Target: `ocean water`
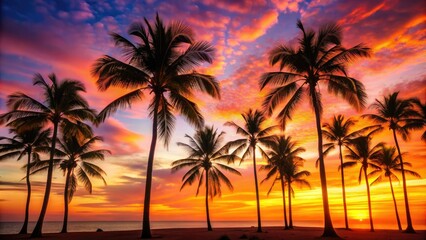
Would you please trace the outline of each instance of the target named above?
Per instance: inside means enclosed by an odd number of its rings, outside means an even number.
[[[105,231],[114,231],[137,230],[141,229],[142,225],[142,221],[70,221],[68,224],[68,232],[94,232],[99,228]],[[151,221],[151,229],[181,228],[206,228],[206,221]],[[256,221],[213,221],[211,225],[215,228],[232,227],[247,227],[256,226]],[[22,226],[22,222],[0,222],[0,234],[15,234],[19,232]],[[43,228],[43,233],[52,233],[59,232],[62,228],[62,221],[49,221],[44,223]],[[281,226],[284,224],[280,221],[262,221],[262,225],[267,226]],[[31,232],[35,225],[34,221],[29,223],[28,231]]]
[[[115,231],[140,230],[142,225],[142,221],[70,221],[68,224],[68,232],[94,232],[99,228],[105,231]],[[151,229],[185,228],[206,228],[206,221],[151,221]],[[257,221],[212,221],[212,227],[215,228],[238,227],[250,227],[257,226]],[[22,222],[0,222],[0,234],[17,234],[20,230],[22,226]],[[43,226],[43,233],[58,233],[62,228],[62,221],[46,221]],[[295,221],[294,226],[315,227],[323,227],[323,223],[320,221],[315,221],[306,220],[302,221]],[[352,228],[369,229],[369,221],[350,221],[350,227]],[[284,226],[283,221],[274,221],[262,220],[262,226]],[[381,229],[397,229],[396,223],[392,224],[384,224],[376,223],[374,228]],[[334,228],[344,228],[344,223],[342,222],[333,222]],[[414,225],[416,229],[426,229],[426,222],[423,224]],[[30,222],[29,224],[28,231],[31,232],[35,226],[35,222]]]

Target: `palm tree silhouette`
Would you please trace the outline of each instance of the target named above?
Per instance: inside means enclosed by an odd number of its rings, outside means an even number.
[[[30,237],[42,237],[42,228],[48,204],[51,188],[53,172],[54,155],[59,125],[63,130],[63,135],[72,135],[79,132],[86,136],[93,134],[90,126],[85,123],[84,120],[95,121],[95,114],[94,110],[90,109],[86,100],[81,96],[81,92],[85,92],[85,87],[81,82],[74,80],[66,79],[61,82],[57,80],[56,75],[52,73],[48,77],[51,83],[49,85],[40,74],[36,74],[33,80],[33,85],[40,86],[44,96],[43,103],[23,93],[19,92],[9,95],[7,105],[12,110],[0,116],[0,123],[7,122],[6,126],[22,129],[22,130],[51,125],[53,130],[45,192],[41,211],[35,227]]]
[[[389,147],[383,146],[380,150],[376,155],[372,156],[372,161],[375,165],[380,167],[380,169],[375,170],[369,173],[369,177],[375,175],[379,173],[380,175],[370,184],[373,185],[382,181],[386,178],[389,180],[391,192],[394,204],[395,212],[399,231],[402,230],[401,224],[398,212],[397,205],[395,197],[392,183],[392,179],[396,180],[399,182],[398,178],[394,172],[401,172],[398,155],[396,155],[396,147]],[[408,173],[412,175],[420,178],[419,174],[415,172],[410,170],[404,169],[405,173]],[[407,162],[403,162],[405,166],[411,167],[411,164]]]
[[[213,46],[206,42],[194,42],[192,30],[181,22],[174,22],[169,25],[165,26],[157,13],[154,25],[144,18],[145,25],[141,22],[133,23],[127,32],[139,40],[136,44],[116,33],[111,34],[116,46],[121,48],[128,63],[123,62],[113,57],[106,55],[98,59],[93,68],[93,75],[98,77],[97,83],[99,90],[104,91],[113,86],[132,89],[133,90],[113,101],[100,112],[98,117],[99,121],[103,121],[112,113],[121,108],[129,107],[135,102],[142,99],[145,92],[152,95],[149,106],[150,116],[153,120],[151,144],[148,159],[144,202],[142,238],[151,238],[150,223],[149,216],[153,166],[154,156],[158,132],[167,147],[171,136],[175,121],[174,112],[180,113],[188,122],[197,127],[202,127],[204,120],[196,103],[190,100],[194,90],[198,90],[216,98],[220,98],[219,85],[213,76],[198,73],[194,71],[195,67],[207,62],[212,63]]]
[[[221,196],[221,182],[225,184],[230,190],[234,190],[230,181],[221,170],[224,170],[234,174],[241,175],[238,171],[220,162],[225,161],[229,164],[239,157],[232,154],[227,154],[227,147],[220,147],[225,132],[217,133],[217,129],[213,129],[213,127],[205,127],[197,131],[193,137],[186,135],[184,136],[189,139],[189,144],[179,142],[178,145],[184,147],[190,155],[186,158],[175,161],[172,164],[172,171],[173,173],[183,168],[190,168],[190,170],[183,176],[181,190],[188,185],[192,185],[196,179],[198,181],[198,185],[196,195],[198,195],[201,185],[205,182],[206,193],[205,198],[207,225],[208,231],[212,231],[209,212],[208,197],[212,199],[217,195]],[[203,177],[205,174],[205,181]]]
[[[371,204],[371,198],[367,171],[369,167],[373,169],[373,171],[381,168],[375,163],[371,160],[380,152],[380,150],[384,143],[379,143],[372,147],[371,144],[371,133],[365,136],[358,137],[350,140],[350,146],[347,147],[348,153],[345,157],[350,160],[340,165],[344,168],[356,166],[359,162],[361,165],[358,178],[358,182],[361,183],[362,174],[364,174],[367,189],[368,203],[369,215],[370,227],[370,231],[374,232]]]
[[[31,196],[30,170],[31,162],[40,160],[39,153],[48,151],[49,137],[51,133],[49,129],[44,130],[40,127],[35,127],[37,128],[23,130],[11,128],[10,132],[14,137],[0,137],[0,141],[4,141],[6,143],[0,143],[0,161],[12,158],[22,159],[26,154],[27,158],[27,164],[25,164],[26,172],[26,176],[25,176],[27,188],[27,195],[25,211],[25,219],[22,227],[19,234],[27,234],[28,223],[29,213],[29,208]]]
[[[302,161],[303,159],[297,155],[305,151],[305,149],[301,147],[296,147],[296,142],[292,141],[290,135],[289,137],[283,136],[273,136],[271,141],[268,145],[269,150],[266,150],[266,157],[268,161],[268,164],[261,167],[261,170],[267,170],[268,172],[265,178],[261,183],[270,179],[273,177],[273,181],[268,193],[269,194],[272,190],[274,186],[276,181],[280,181],[283,200],[284,219],[285,229],[292,228],[292,219],[291,221],[290,228],[287,222],[286,206],[285,195],[285,182],[287,181],[286,176],[287,171],[289,171],[289,162],[298,161]]]
[[[286,124],[286,120],[291,118],[292,114],[304,95],[309,96],[315,115],[318,140],[318,150],[324,214],[324,228],[323,237],[330,237],[337,236],[333,226],[330,214],[324,161],[322,146],[321,118],[322,108],[320,89],[320,82],[327,85],[328,92],[343,97],[351,105],[358,109],[364,108],[366,96],[363,84],[359,81],[346,75],[347,64],[360,57],[368,57],[370,49],[360,44],[348,49],[344,48],[341,44],[342,38],[342,30],[337,24],[330,24],[321,26],[318,32],[311,30],[306,30],[301,21],[299,19],[296,26],[301,30],[302,35],[299,39],[299,45],[297,49],[289,45],[279,45],[272,49],[269,54],[269,59],[272,66],[279,64],[280,72],[267,72],[261,77],[260,84],[261,90],[269,85],[277,86],[269,91],[263,103],[263,107],[268,115],[272,115],[273,111],[280,106],[283,101],[288,98],[286,104],[276,117],[284,130]],[[286,72],[281,71],[286,68]]]
[[[308,186],[310,189],[310,185],[309,183],[306,179],[302,179],[302,177],[311,175],[310,174],[310,172],[306,170],[300,171],[299,172],[299,168],[303,166],[303,161],[305,160],[301,159],[293,158],[286,162],[286,166],[284,168],[284,173],[286,177],[287,187],[288,187],[289,209],[289,228],[293,229],[292,208],[291,199],[292,195],[294,198],[294,191],[291,185],[293,182],[298,185],[303,186]]]
[[[91,162],[94,160],[104,160],[104,155],[111,152],[105,149],[101,149],[93,150],[93,145],[98,141],[102,141],[101,137],[97,136],[89,138],[85,138],[77,135],[72,136],[64,136],[62,141],[58,139],[59,147],[55,150],[56,161],[66,177],[64,192],[64,219],[61,233],[67,233],[68,213],[69,204],[71,201],[78,185],[78,181],[80,181],[88,192],[92,194],[92,185],[90,177],[101,179],[106,186],[106,182],[103,176],[107,174],[99,167]],[[42,161],[32,168],[33,173],[47,169],[46,161]]]
[[[413,226],[409,207],[408,196],[405,173],[404,168],[404,164],[400,148],[397,137],[398,133],[405,141],[409,139],[410,130],[423,127],[423,123],[419,119],[421,116],[414,107],[414,103],[419,100],[413,99],[404,99],[398,98],[398,92],[393,93],[384,97],[383,101],[375,100],[375,102],[370,106],[377,111],[377,114],[365,114],[361,116],[383,125],[388,125],[390,131],[392,130],[394,142],[398,152],[399,157],[403,182],[403,188],[405,204],[407,223],[406,233],[415,233]]]
[[[418,99],[413,99],[414,101],[415,107],[416,105],[420,114],[418,121],[415,121],[415,126],[412,128],[420,128],[420,127],[424,128],[426,125],[426,104],[420,103],[422,102]],[[422,140],[426,142],[426,130],[424,130],[422,135],[421,138]]]
[[[338,146],[339,150],[340,167],[343,163],[342,146],[347,147],[350,143],[350,139],[360,135],[362,133],[369,130],[378,128],[378,125],[374,126],[366,127],[357,131],[350,132],[350,128],[355,125],[355,121],[351,118],[345,119],[343,115],[334,116],[331,124],[327,123],[323,124],[322,135],[330,142],[323,145],[326,149],[324,151],[325,154],[332,150],[336,146]],[[345,228],[349,229],[348,219],[347,214],[346,193],[345,189],[344,172],[343,168],[339,168],[341,173],[342,190],[344,211],[345,221]]]
[[[260,205],[258,185],[257,175],[256,160],[255,151],[256,153],[256,147],[263,153],[264,153],[263,149],[258,144],[267,144],[271,137],[269,134],[275,127],[275,126],[264,128],[263,127],[265,120],[266,120],[264,116],[260,111],[256,110],[249,109],[246,113],[241,114],[244,120],[244,126],[242,127],[231,121],[225,123],[226,126],[230,126],[235,128],[237,133],[243,136],[245,138],[238,139],[227,143],[227,148],[231,148],[236,147],[232,154],[236,155],[240,152],[244,152],[241,158],[240,164],[246,159],[251,156],[253,160],[253,165],[255,185],[256,196],[257,210],[257,219],[258,225],[257,232],[262,232],[261,227]]]

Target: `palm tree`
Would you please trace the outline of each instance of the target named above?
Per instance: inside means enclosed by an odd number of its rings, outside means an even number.
[[[380,167],[380,169],[375,170],[369,173],[369,177],[380,173],[380,175],[370,184],[373,185],[382,181],[386,178],[388,178],[393,199],[396,217],[399,230],[402,230],[401,224],[398,212],[397,205],[395,197],[392,183],[392,179],[400,181],[394,172],[401,172],[399,161],[399,156],[395,154],[397,149],[394,147],[387,147],[383,146],[380,150],[376,155],[372,156],[372,161],[375,165]],[[417,177],[421,176],[417,173],[410,170],[404,169],[405,172]],[[411,164],[405,161],[403,165],[411,167]]]
[[[111,114],[120,108],[128,107],[135,102],[142,99],[144,92],[152,95],[149,106],[150,116],[153,120],[152,137],[147,166],[143,218],[142,238],[151,238],[150,223],[149,217],[153,162],[158,132],[167,147],[175,124],[174,112],[180,113],[190,123],[197,127],[201,127],[204,121],[196,103],[190,100],[194,90],[198,90],[216,98],[220,98],[219,85],[213,76],[197,73],[194,68],[206,62],[212,63],[213,46],[206,42],[195,42],[190,28],[181,22],[174,22],[169,25],[165,26],[157,13],[155,24],[151,24],[145,17],[144,21],[146,26],[141,22],[133,23],[130,27],[128,33],[140,40],[135,43],[116,33],[111,34],[116,46],[121,48],[128,63],[123,62],[113,57],[106,55],[98,59],[93,68],[93,74],[98,77],[97,83],[99,90],[104,91],[111,86],[115,86],[132,89],[130,92],[116,99],[101,111],[98,117],[99,121],[103,121]]]
[[[291,203],[291,199],[292,195],[294,198],[294,191],[291,185],[293,182],[298,185],[303,186],[308,186],[310,189],[310,185],[309,183],[306,179],[302,179],[302,177],[311,175],[310,174],[310,172],[306,170],[300,171],[299,172],[299,168],[303,166],[303,162],[304,160],[300,158],[292,158],[294,159],[289,159],[286,163],[284,167],[284,175],[285,175],[288,188],[289,210],[289,228],[293,230],[292,210]]]
[[[404,99],[398,98],[398,92],[396,92],[384,97],[383,101],[375,100],[375,102],[370,106],[377,111],[377,114],[364,114],[363,117],[373,120],[373,121],[383,125],[388,125],[390,131],[392,130],[394,142],[397,149],[400,162],[403,184],[403,188],[405,204],[407,223],[406,233],[415,233],[413,226],[409,207],[408,196],[405,173],[404,168],[404,164],[400,148],[397,137],[397,133],[405,140],[409,139],[410,130],[413,129],[423,127],[423,123],[418,119],[422,116],[414,109],[414,103],[418,100],[414,99]]]
[[[49,129],[44,130],[39,127],[35,127],[37,128],[23,130],[15,129],[14,128],[10,129],[10,133],[13,134],[13,137],[0,137],[0,141],[6,141],[0,144],[0,161],[16,157],[18,161],[23,158],[27,154],[26,174],[27,195],[25,211],[25,218],[24,223],[19,233],[20,234],[27,234],[28,223],[29,213],[29,208],[31,196],[30,170],[31,160],[35,161],[39,160],[39,152],[45,152],[48,144],[50,133]]]
[[[244,126],[242,127],[231,121],[225,123],[226,126],[230,126],[235,128],[237,133],[244,137],[230,142],[225,145],[229,148],[236,147],[232,154],[236,155],[237,154],[242,151],[244,152],[241,158],[240,164],[246,159],[251,156],[253,160],[253,165],[255,185],[256,196],[257,210],[257,219],[258,225],[257,232],[262,232],[261,227],[260,205],[258,185],[257,175],[256,160],[255,151],[256,153],[256,147],[263,153],[264,153],[263,149],[258,144],[267,144],[271,137],[269,133],[276,127],[274,126],[263,128],[264,123],[266,119],[260,111],[256,110],[249,109],[246,113],[241,114],[244,120]]]
[[[94,160],[104,160],[104,154],[109,153],[110,155],[110,150],[102,149],[93,150],[93,145],[98,141],[102,141],[101,137],[97,136],[85,139],[74,135],[75,136],[65,136],[63,141],[58,141],[59,145],[55,153],[59,158],[60,163],[59,167],[63,172],[66,177],[64,192],[64,219],[61,233],[67,233],[68,213],[68,206],[78,186],[78,181],[82,183],[87,191],[91,194],[92,192],[92,183],[90,177],[101,179],[106,186],[106,182],[103,176],[107,174],[99,167],[91,162]]]
[[[183,168],[190,168],[190,170],[183,176],[181,190],[188,185],[192,185],[196,179],[198,181],[198,185],[196,195],[198,195],[201,185],[205,182],[206,193],[205,198],[207,225],[208,232],[212,230],[209,213],[208,196],[212,199],[217,195],[221,196],[221,182],[226,184],[229,189],[233,191],[233,187],[230,181],[221,170],[224,170],[234,174],[241,175],[238,171],[220,162],[226,160],[228,164],[238,157],[234,155],[225,153],[227,152],[226,147],[220,147],[225,132],[217,133],[217,129],[213,129],[213,127],[205,127],[197,131],[193,137],[186,135],[189,140],[189,144],[179,142],[178,145],[184,147],[190,155],[186,158],[175,161],[172,164],[172,173],[173,173]],[[205,181],[203,177],[205,174]]]
[[[283,200],[284,219],[285,229],[289,229],[289,226],[287,222],[285,191],[286,173],[288,162],[297,161],[302,161],[303,159],[297,155],[305,151],[305,149],[301,147],[296,147],[296,142],[292,141],[290,135],[289,137],[281,136],[274,136],[269,144],[268,143],[269,150],[266,151],[268,162],[268,164],[261,167],[262,170],[267,170],[268,172],[265,178],[261,183],[270,179],[273,177],[274,180],[268,192],[269,195],[274,186],[276,181],[280,181]]]
[[[339,150],[340,166],[344,165],[343,164],[342,146],[347,147],[350,143],[350,139],[351,139],[365,131],[370,130],[373,128],[378,128],[379,126],[366,127],[358,131],[350,132],[350,128],[355,125],[355,120],[349,118],[345,120],[344,115],[337,115],[336,117],[335,115],[331,124],[327,123],[323,124],[322,135],[330,142],[323,145],[325,148],[324,153],[327,153],[331,150],[336,146],[338,146]],[[344,211],[345,221],[345,228],[349,229],[347,214],[346,196],[344,176],[344,170],[339,167],[341,174],[342,190]]]
[[[37,223],[30,237],[42,237],[42,228],[48,204],[52,181],[54,155],[59,126],[61,126],[64,135],[75,134],[79,132],[85,135],[91,135],[91,127],[82,121],[87,120],[95,121],[95,114],[94,110],[90,109],[86,100],[81,96],[81,92],[85,92],[85,87],[81,82],[74,80],[67,79],[60,82],[57,79],[55,73],[48,76],[51,83],[49,85],[40,74],[36,74],[33,80],[33,85],[40,86],[44,97],[43,101],[41,102],[23,93],[19,92],[9,95],[7,105],[10,111],[0,116],[0,123],[7,122],[6,126],[12,127],[24,130],[29,128],[33,128],[45,126],[52,126],[53,132],[51,144],[47,178],[46,183],[45,193],[41,210]]]
[[[272,49],[269,54],[270,64],[273,66],[278,63],[280,71],[266,73],[261,77],[260,84],[261,90],[269,85],[276,86],[269,91],[263,103],[263,107],[268,115],[272,115],[273,111],[280,106],[283,101],[288,98],[286,105],[281,110],[277,116],[283,130],[286,124],[286,120],[291,118],[292,114],[304,95],[309,96],[315,115],[318,140],[318,150],[324,214],[324,230],[323,237],[337,236],[332,224],[329,207],[324,160],[322,146],[321,117],[322,109],[320,89],[320,83],[327,84],[328,92],[343,97],[350,104],[359,110],[364,107],[366,96],[365,90],[363,84],[354,78],[348,77],[346,73],[347,65],[358,57],[365,57],[369,56],[370,49],[360,44],[348,49],[341,46],[342,38],[342,32],[341,27],[335,24],[330,24],[321,26],[318,32],[311,30],[306,30],[301,21],[299,19],[296,26],[301,30],[302,35],[299,39],[299,47],[295,48],[289,45],[279,45]],[[281,71],[286,67],[286,72]]]
[[[346,162],[341,165],[344,168],[356,166],[359,162],[361,166],[358,178],[359,183],[361,183],[362,175],[364,173],[365,182],[366,182],[368,201],[369,216],[370,224],[370,231],[374,233],[374,229],[372,216],[371,201],[369,184],[367,171],[369,167],[373,169],[373,171],[381,168],[375,163],[371,160],[379,153],[383,143],[379,143],[371,148],[371,133],[366,136],[362,136],[350,140],[350,146],[347,147],[348,153],[345,157],[351,160]]]
[[[424,128],[426,125],[426,104],[420,103],[422,102],[418,99],[414,99],[414,103],[417,107],[420,114],[421,115],[419,119],[415,122],[416,126],[416,127],[421,128],[418,126],[419,124]],[[426,130],[424,130],[422,135],[421,138],[422,140],[426,142]]]

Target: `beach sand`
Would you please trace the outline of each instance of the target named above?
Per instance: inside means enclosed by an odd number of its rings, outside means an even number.
[[[195,240],[199,239],[204,240],[235,239],[263,239],[293,240],[316,239],[328,239],[320,237],[322,233],[322,228],[304,227],[296,227],[292,230],[285,230],[281,227],[264,227],[262,233],[257,233],[256,228],[252,227],[250,228],[218,228],[210,232],[203,228],[164,229],[156,229],[152,230],[153,239],[191,240]],[[426,240],[426,230],[418,230],[416,234],[408,234],[402,233],[396,230],[377,230],[374,232],[364,229],[356,229],[350,230],[336,229],[339,236],[343,239],[360,239],[365,240],[369,239],[386,240]],[[141,231],[135,230],[133,231],[90,232],[75,232],[63,234],[57,233],[48,233],[44,234],[42,239],[75,240],[101,240],[116,239],[121,240],[134,239],[140,239]],[[30,235],[0,235],[0,239],[28,239]]]

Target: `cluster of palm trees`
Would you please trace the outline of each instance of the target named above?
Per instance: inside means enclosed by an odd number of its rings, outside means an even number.
[[[11,110],[0,116],[1,124],[6,124],[16,135],[36,129],[44,140],[33,138],[24,141],[24,135],[9,139],[10,144],[22,139],[18,153],[17,148],[2,146],[3,159],[15,156],[22,157],[28,155],[27,173],[26,177],[28,186],[30,173],[47,170],[47,177],[45,195],[40,215],[32,236],[40,237],[52,182],[53,166],[57,164],[66,176],[64,196],[66,210],[75,190],[78,178],[88,190],[92,189],[88,176],[103,178],[104,171],[87,160],[103,158],[107,150],[92,150],[90,146],[101,138],[94,136],[89,122],[99,124],[119,109],[129,107],[136,101],[149,101],[149,116],[152,120],[152,139],[148,157],[143,212],[142,238],[151,238],[150,223],[150,204],[154,156],[158,137],[168,147],[175,123],[175,114],[178,113],[197,129],[194,137],[187,136],[189,143],[178,143],[189,152],[189,157],[172,162],[172,172],[185,167],[191,168],[183,177],[183,187],[198,181],[197,195],[204,182],[206,193],[206,210],[208,229],[212,230],[208,210],[208,198],[221,194],[221,182],[232,190],[232,184],[222,171],[237,174],[241,173],[226,165],[236,160],[243,161],[252,156],[257,206],[258,232],[262,230],[256,160],[256,151],[267,160],[267,165],[260,167],[268,172],[264,181],[273,179],[271,190],[276,181],[280,181],[285,206],[285,185],[288,190],[289,214],[289,226],[284,205],[285,227],[292,228],[291,197],[293,193],[292,183],[310,186],[303,177],[310,175],[308,171],[300,170],[304,160],[298,155],[305,150],[298,146],[289,136],[271,134],[279,127],[284,131],[299,103],[308,98],[314,110],[318,142],[318,158],[324,214],[324,236],[337,236],[332,224],[329,207],[324,156],[335,146],[339,146],[346,225],[348,229],[345,196],[343,167],[354,165],[355,161],[361,162],[365,179],[382,169],[390,180],[396,175],[389,174],[386,165],[380,163],[385,157],[383,144],[370,148],[371,134],[386,128],[382,124],[388,124],[392,131],[397,152],[389,157],[396,161],[391,169],[401,171],[407,217],[407,232],[414,232],[409,209],[405,173],[412,173],[404,169],[404,164],[397,138],[398,134],[406,140],[411,130],[425,127],[424,105],[417,99],[399,99],[397,93],[392,94],[382,102],[377,100],[372,106],[378,113],[362,115],[380,124],[351,133],[346,129],[355,124],[350,119],[345,122],[341,115],[334,119],[345,128],[342,133],[332,124],[321,126],[321,117],[323,110],[320,87],[325,87],[330,93],[341,97],[358,110],[364,109],[367,98],[363,83],[347,75],[347,65],[359,57],[369,57],[370,49],[361,44],[348,48],[342,46],[342,30],[337,24],[322,25],[317,32],[304,27],[301,21],[296,22],[301,32],[297,46],[278,45],[268,53],[271,66],[279,65],[279,71],[264,73],[259,82],[260,90],[268,90],[260,110],[249,110],[243,114],[244,127],[230,121],[225,124],[236,129],[236,133],[244,137],[222,145],[223,134],[213,127],[205,127],[203,117],[196,103],[192,100],[196,92],[201,92],[220,100],[220,85],[213,76],[197,72],[196,68],[206,63],[212,63],[214,48],[209,42],[195,41],[193,31],[182,22],[172,22],[166,26],[158,15],[153,23],[145,19],[130,26],[128,34],[134,38],[135,42],[115,33],[110,34],[116,46],[122,50],[124,61],[108,55],[98,58],[91,71],[101,92],[113,87],[127,88],[131,91],[113,101],[97,114],[80,94],[86,90],[80,82],[72,80],[57,81],[55,75],[49,75],[50,85],[38,74],[34,79],[34,84],[43,88],[44,101],[40,102],[22,93],[10,94],[7,105]],[[265,127],[265,120],[275,114],[279,126]],[[343,162],[342,147],[347,148],[349,161]],[[49,160],[41,161],[38,153],[49,153]],[[67,213],[65,214],[64,228],[66,232]],[[331,142],[324,145],[323,136]],[[368,173],[368,167],[373,168],[372,172]]]
[[[24,223],[20,233],[27,234],[29,209],[31,191],[30,176],[35,173],[47,171],[46,188],[42,208],[36,225],[32,233],[31,237],[40,237],[50,195],[54,165],[58,166],[66,176],[64,194],[64,219],[62,232],[67,232],[68,210],[68,205],[71,200],[79,182],[83,183],[84,187],[91,193],[92,189],[91,177],[100,178],[105,182],[103,176],[105,172],[90,161],[98,159],[104,159],[104,155],[108,150],[99,150],[93,149],[95,142],[102,139],[93,135],[92,127],[85,121],[96,121],[96,114],[94,110],[90,109],[88,104],[81,94],[85,89],[83,84],[79,81],[67,79],[59,82],[54,74],[49,75],[49,82],[37,73],[33,80],[33,84],[40,87],[44,99],[40,101],[24,93],[19,92],[9,95],[7,103],[10,111],[0,116],[0,122],[9,127],[12,137],[1,137],[0,152],[0,160],[16,157],[19,161],[22,157],[27,156],[26,172],[27,194],[25,217]],[[42,160],[40,156],[49,156],[48,160]]]

